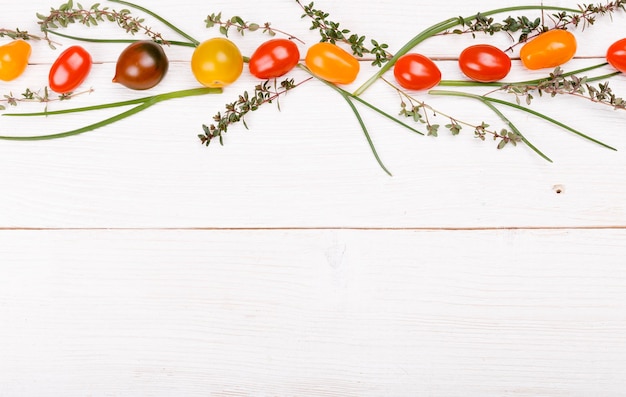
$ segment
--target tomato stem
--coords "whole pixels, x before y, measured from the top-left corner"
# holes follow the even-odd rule
[[[429,38],[459,25],[461,20],[468,21],[474,20],[481,16],[488,16],[508,12],[528,10],[543,10],[564,11],[579,14],[583,12],[580,10],[562,7],[550,6],[535,6],[530,5],[526,6],[515,6],[496,9],[481,13],[465,18],[461,18],[457,17],[448,19],[435,24],[421,32],[414,37],[398,50],[390,60],[382,66],[380,70],[371,77],[353,93],[357,97],[364,92],[391,68],[399,58],[407,53],[419,44]]]

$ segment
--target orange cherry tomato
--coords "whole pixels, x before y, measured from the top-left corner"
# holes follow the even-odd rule
[[[74,90],[84,82],[91,69],[92,63],[92,59],[89,53],[83,48],[79,46],[72,46],[62,52],[52,66],[49,73],[49,85],[52,90],[58,93],[68,93]]]
[[[28,65],[28,61],[31,54],[31,48],[30,44],[23,40],[15,40],[7,44],[0,46],[0,80],[7,81],[13,80],[20,76],[25,70]]]
[[[394,66],[394,75],[396,80],[401,87],[411,90],[424,90],[432,88],[440,82],[442,77],[441,71],[431,59],[423,55],[415,53],[410,53],[402,56],[397,60]]]
[[[331,83],[340,84],[348,84],[353,82],[358,75],[360,69],[360,65],[357,59],[351,54],[334,44],[326,42],[319,42],[310,47],[305,58],[305,63],[309,70],[316,76]]]
[[[498,48],[487,44],[479,44],[468,47],[461,52],[458,62],[461,70],[467,77],[475,81],[482,82],[492,82],[500,80],[507,76],[511,68],[511,61],[508,55]]]
[[[577,43],[574,35],[566,30],[558,29],[553,29],[541,34],[525,44],[520,51],[520,57],[523,64],[526,68],[533,70],[554,67],[561,65],[572,59],[576,52],[577,48]]]
[[[249,63],[249,69],[251,74],[256,77],[262,79],[268,79],[282,76],[295,67],[299,63],[300,54],[297,46],[292,40],[284,39],[273,39],[265,42],[257,48],[250,58]]]
[[[615,42],[608,48],[606,56],[607,62],[617,70],[623,73],[626,73],[626,37]]]

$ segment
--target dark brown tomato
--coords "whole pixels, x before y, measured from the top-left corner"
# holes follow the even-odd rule
[[[168,58],[160,45],[152,41],[137,41],[128,46],[119,56],[116,66],[116,72],[113,81],[135,90],[143,90],[151,88],[155,86],[160,82],[167,72],[169,64]]]

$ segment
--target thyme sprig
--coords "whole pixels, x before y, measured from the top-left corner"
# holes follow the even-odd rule
[[[603,4],[587,4],[579,5],[579,10],[563,10],[550,14],[546,17],[538,17],[532,20],[526,16],[509,16],[500,22],[496,22],[494,17],[478,13],[469,20],[459,15],[457,23],[459,27],[452,30],[447,30],[436,35],[457,34],[471,34],[474,38],[477,32],[492,35],[498,32],[506,32],[511,38],[518,33],[517,43],[522,43],[528,40],[531,36],[539,34],[551,29],[566,29],[570,27],[582,27],[583,29],[592,25],[596,22],[598,16],[615,13],[620,10],[625,11],[626,0],[613,0]],[[546,19],[550,20],[550,26],[547,25]]]
[[[273,85],[271,80],[267,80],[255,86],[254,90],[251,94],[247,91],[240,95],[236,101],[226,104],[224,113],[219,112],[213,116],[214,123],[202,125],[203,133],[198,135],[202,144],[208,146],[216,137],[223,146],[223,135],[228,131],[228,127],[241,121],[247,130],[248,126],[245,120],[245,116],[250,112],[258,110],[260,106],[271,103],[278,100],[281,95],[285,95],[288,91],[312,79],[310,78],[306,79],[296,84],[294,79],[288,78],[280,82],[279,89],[275,79]]]
[[[38,23],[44,35],[43,39],[47,41],[51,48],[55,48],[54,44],[49,37],[49,33],[61,27],[65,28],[69,25],[74,23],[81,24],[85,26],[96,26],[103,22],[108,22],[115,23],[127,33],[134,35],[138,33],[143,33],[156,42],[164,44],[170,43],[163,38],[162,34],[154,30],[145,24],[145,19],[133,16],[129,9],[114,10],[107,7],[101,7],[101,3],[96,3],[88,8],[84,8],[80,3],[77,3],[75,8],[73,0],[69,0],[56,8],[52,7],[47,16],[37,12]],[[181,30],[158,15],[147,9],[138,5],[121,0],[108,0],[110,1],[131,7],[147,13],[159,20],[188,40],[196,46],[199,42]]]
[[[313,20],[309,30],[318,30],[320,34],[322,42],[330,42],[334,44],[338,42],[342,42],[350,46],[354,54],[358,57],[362,57],[366,54],[372,54],[375,58],[371,64],[375,66],[381,66],[389,60],[393,56],[388,50],[388,44],[382,43],[372,39],[370,41],[370,47],[365,44],[366,37],[353,33],[347,28],[340,27],[340,23],[334,22],[328,19],[330,14],[324,11],[314,8],[314,3],[312,2],[307,5],[302,4],[300,0],[295,0],[304,11],[301,18],[307,17]]]
[[[554,71],[550,74],[548,78],[541,80],[536,83],[528,83],[506,84],[501,87],[503,91],[514,95],[518,104],[523,101],[529,106],[534,98],[533,94],[541,96],[545,93],[553,97],[560,95],[570,95],[590,100],[594,102],[613,107],[615,109],[626,110],[626,101],[622,98],[617,96],[609,86],[609,82],[599,83],[596,87],[590,82],[606,79],[619,74],[621,72],[615,72],[592,78],[586,76],[580,77],[575,74],[569,73],[565,73],[560,67],[556,67]],[[600,65],[606,65],[606,63]]]
[[[448,119],[448,123],[443,126],[454,136],[459,135],[464,127],[468,127],[473,130],[474,136],[482,141],[486,140],[487,136],[491,136],[492,140],[498,142],[497,148],[502,149],[510,143],[514,146],[523,141],[523,137],[519,131],[515,126],[510,125],[512,128],[508,130],[504,128],[499,131],[488,127],[491,126],[483,121],[479,124],[461,120],[448,114],[436,109],[430,105],[412,96],[389,81],[383,78],[384,81],[397,92],[400,98],[400,110],[399,115],[411,119],[416,123],[424,125],[428,136],[437,137],[441,125],[432,121],[432,118],[439,116]]]
[[[0,37],[6,37],[10,38],[14,40],[16,39],[29,40],[41,40],[41,37],[30,33],[28,31],[22,30],[18,28],[14,29],[10,29],[0,28]]]
[[[227,37],[232,28],[238,33],[243,36],[246,31],[251,32],[261,31],[261,32],[270,36],[275,36],[280,33],[290,39],[298,41],[303,44],[305,43],[294,35],[273,27],[269,21],[262,24],[246,21],[241,16],[235,16],[224,19],[221,12],[208,15],[205,22],[207,28],[212,28],[219,25],[219,33]]]
[[[46,103],[57,101],[66,101],[79,95],[91,93],[95,90],[91,89],[79,92],[71,92],[53,96],[51,96],[48,87],[45,87],[40,90],[32,90],[26,87],[25,91],[18,96],[11,92],[2,96],[0,99],[0,110],[6,110],[6,106],[4,104],[11,106],[16,106],[20,103],[25,102],[33,102]]]

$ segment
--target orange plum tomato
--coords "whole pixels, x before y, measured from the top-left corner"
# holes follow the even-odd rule
[[[191,60],[191,66],[192,72],[198,82],[207,87],[213,87],[215,88],[224,87],[236,81],[242,73],[243,69],[243,57],[237,46],[231,41],[225,38],[215,37],[202,42],[193,52]]]
[[[626,37],[615,42],[608,48],[606,56],[607,62],[614,68],[622,73],[626,73]]]
[[[119,83],[130,89],[137,90],[144,90],[149,89],[157,85],[163,78],[166,74],[169,66],[169,61],[161,45],[149,40],[142,40],[131,44],[123,50],[118,59],[116,65],[116,70],[113,82]]]
[[[410,53],[402,56],[397,60],[394,66],[394,76],[399,85],[404,88],[410,90],[424,90],[429,89],[437,85],[441,80],[442,75],[440,70],[431,59],[423,55],[415,53]]]
[[[483,82],[494,82],[502,79],[507,76],[511,68],[511,61],[508,55],[498,48],[491,45],[483,44],[479,44],[465,48],[461,53],[458,60],[459,66],[463,74],[474,81]]]
[[[0,46],[0,80],[7,81],[13,80],[20,76],[25,70],[28,65],[28,61],[31,54],[31,48],[30,44],[23,40],[15,40],[7,44]]]
[[[551,68],[562,65],[572,59],[576,52],[577,48],[577,43],[574,35],[566,30],[558,29],[554,29],[543,33],[523,45],[520,51],[520,57],[523,64],[527,69],[534,70],[545,68]]]
[[[63,94],[71,92],[83,83],[91,70],[92,62],[91,55],[83,48],[79,46],[71,46],[61,53],[52,66],[49,73],[49,85],[52,90],[58,93]]]
[[[250,58],[249,63],[249,69],[251,74],[256,77],[262,79],[269,79],[279,77],[284,75],[294,68],[299,63],[300,54],[297,46],[292,40],[284,39],[272,39],[261,44],[255,51]]]
[[[326,42],[320,42],[311,46],[308,50],[305,59],[305,63],[309,70],[316,76],[322,79],[335,84],[348,84],[353,82],[358,75],[360,69],[360,65],[357,59],[351,54],[334,44]]]

